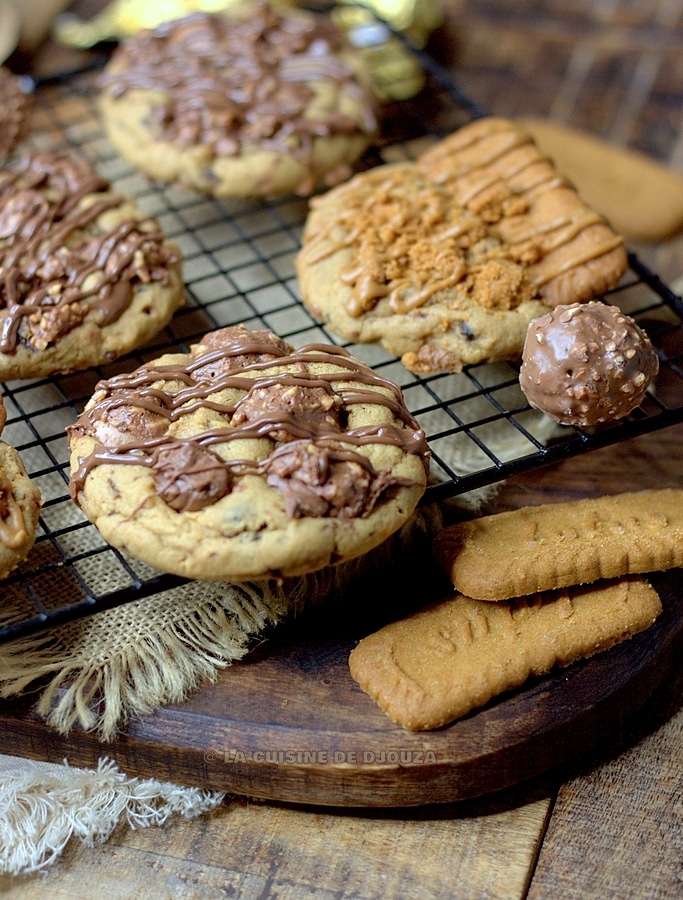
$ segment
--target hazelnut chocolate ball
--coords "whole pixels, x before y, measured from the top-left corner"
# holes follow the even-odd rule
[[[531,322],[526,335],[520,372],[520,385],[531,405],[561,424],[590,426],[624,417],[640,404],[649,385],[658,372],[659,360],[648,337],[633,319],[616,307],[597,301],[559,306]]]

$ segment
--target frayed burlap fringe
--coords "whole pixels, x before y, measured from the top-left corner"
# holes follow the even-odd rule
[[[0,756],[0,873],[7,875],[28,875],[47,868],[57,860],[71,840],[77,840],[89,848],[104,843],[119,824],[127,823],[132,829],[164,824],[171,816],[178,815],[191,819],[216,808],[225,797],[222,793],[126,776],[111,760],[101,758],[97,770],[91,771],[63,766],[40,764]]]
[[[76,724],[107,742],[134,716],[150,713],[162,705],[180,702],[201,685],[215,680],[222,669],[243,657],[265,629],[314,603],[339,597],[355,582],[382,567],[403,563],[425,548],[443,520],[437,506],[419,509],[409,523],[375,550],[355,560],[302,577],[259,583],[231,584],[195,582],[0,646],[0,696],[4,698],[19,694],[35,682],[40,682],[36,712],[60,733],[68,733]]]

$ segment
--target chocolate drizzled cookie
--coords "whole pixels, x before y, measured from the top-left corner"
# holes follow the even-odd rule
[[[107,135],[123,157],[157,181],[176,182],[214,196],[267,196],[294,192],[308,195],[321,180],[332,185],[351,175],[351,165],[374,138],[377,128],[371,83],[362,60],[330,20],[298,10],[277,10],[264,3],[236,5],[220,14],[196,13],[132,36],[118,48],[101,79],[100,107]]]
[[[130,199],[112,191],[106,179],[101,178],[88,162],[71,155],[44,152],[29,155],[13,166],[0,170],[0,380],[39,377],[81,369],[108,362],[151,339],[168,321],[183,299],[180,252],[166,240],[155,220],[144,216]]]
[[[187,354],[169,354],[134,371],[100,383],[79,421],[69,429],[72,496],[109,542],[164,570],[199,579],[249,580],[273,576],[301,574],[355,557],[381,543],[410,517],[425,488],[429,453],[424,434],[404,404],[400,390],[340,348],[314,344],[296,350],[270,332],[251,332],[243,327],[231,327],[209,334]]]

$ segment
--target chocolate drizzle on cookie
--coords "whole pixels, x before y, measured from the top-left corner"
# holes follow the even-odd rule
[[[180,362],[156,362],[98,384],[92,402],[68,433],[91,436],[96,444],[71,475],[71,495],[76,501],[92,468],[109,463],[148,466],[159,494],[175,510],[199,510],[239,488],[240,479],[256,475],[281,492],[287,517],[367,517],[378,503],[416,481],[394,475],[389,468],[377,471],[362,449],[369,445],[388,444],[421,458],[426,472],[429,456],[425,435],[405,406],[400,389],[336,346],[312,344],[296,350],[268,331],[252,332],[241,326],[225,328],[210,334]],[[376,405],[387,412],[377,424],[352,424],[354,407]],[[202,427],[196,434],[183,428],[190,416],[201,417]],[[245,441],[251,442],[249,453],[244,453]]]
[[[160,92],[154,115],[159,137],[183,148],[201,146],[218,156],[237,156],[246,145],[292,154],[308,161],[314,139],[332,135],[373,135],[377,126],[371,100],[357,82],[353,69],[343,61],[341,54],[349,50],[343,33],[322,17],[278,12],[262,2],[248,8],[248,15],[212,15],[199,12],[133,36],[116,50],[110,67],[101,78],[99,85],[115,99],[134,89]],[[355,115],[325,108],[325,103],[311,113],[310,106],[315,97],[314,85],[329,82],[340,84],[358,107]]]
[[[125,219],[107,229],[101,218],[124,207],[124,198],[108,191],[109,183],[98,175],[89,163],[66,154],[36,153],[23,159],[17,167],[0,171],[0,352],[11,353],[20,341],[39,352],[81,323],[88,316],[95,316],[100,327],[116,321],[129,305],[136,285],[168,281],[167,266],[177,258],[166,245],[160,230],[152,220]]]

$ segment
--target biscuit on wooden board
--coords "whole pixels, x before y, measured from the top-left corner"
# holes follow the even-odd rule
[[[605,216],[614,229],[630,241],[656,242],[668,239],[683,230],[683,174],[644,154],[610,143],[595,135],[555,121],[533,117],[522,117],[516,120],[534,139],[539,149],[550,157],[559,171],[572,181],[584,201]]]
[[[606,649],[649,627],[662,610],[659,596],[643,578],[631,577],[598,585],[570,588],[498,603],[473,600],[457,593],[402,620],[398,620],[363,639],[352,651],[348,660],[352,677],[395,723],[413,731],[437,729],[486,704],[490,699],[525,682],[529,677],[545,674],[556,665],[563,666]]]
[[[457,589],[469,597],[491,601],[503,600],[536,592],[611,578],[683,566],[683,489],[653,489],[522,508],[477,518],[448,526],[437,535],[433,543],[434,557]]]

